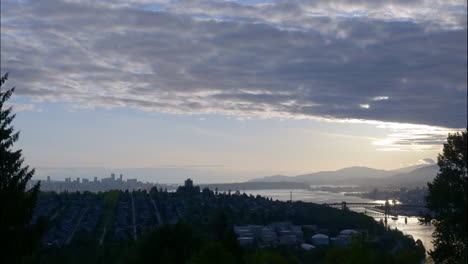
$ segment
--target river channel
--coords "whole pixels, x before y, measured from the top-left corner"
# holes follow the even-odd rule
[[[245,190],[245,194],[260,195],[266,197],[272,198],[273,200],[288,201],[292,198],[293,201],[300,201],[318,203],[320,204],[325,203],[340,203],[345,200],[348,203],[382,203],[382,201],[373,200],[350,196],[345,196],[344,193],[336,193],[323,191],[309,190]],[[406,234],[412,236],[415,240],[420,239],[427,250],[433,249],[432,238],[432,234],[435,228],[431,225],[421,225],[416,217],[407,217],[405,222],[405,216],[398,216],[398,220],[388,219],[388,224],[390,228],[396,228]],[[351,210],[364,213],[366,210],[365,208],[353,207]],[[382,220],[382,216],[376,215],[371,215],[378,221]]]

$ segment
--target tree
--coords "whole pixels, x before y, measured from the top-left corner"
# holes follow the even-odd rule
[[[213,230],[214,236],[214,240],[222,245],[229,253],[233,255],[236,263],[242,263],[242,255],[243,253],[239,243],[236,235],[232,227],[228,222],[228,217],[225,212],[221,211],[217,211],[214,215],[211,224]]]
[[[460,133],[448,134],[447,143],[444,144],[443,151],[438,157],[439,172],[433,182],[428,184],[429,193],[426,199],[428,208],[434,213],[435,224],[435,230],[433,234],[435,249],[429,253],[436,263],[467,263],[467,157],[467,130]]]
[[[192,257],[191,264],[216,264],[220,263],[229,264],[235,264],[234,256],[218,242],[208,242],[201,248],[199,252]]]
[[[179,221],[176,225],[164,225],[151,232],[147,232],[143,238],[139,242],[137,250],[136,258],[127,263],[149,263],[172,264],[182,264],[187,263],[199,247],[200,243],[189,225]]]
[[[38,226],[30,223],[32,214],[34,209],[39,189],[39,183],[28,190],[26,185],[34,173],[34,169],[31,169],[27,166],[23,166],[24,159],[21,150],[12,150],[13,144],[19,139],[19,132],[15,132],[11,124],[15,117],[12,113],[12,107],[5,108],[5,103],[11,96],[16,88],[13,88],[2,92],[2,88],[8,77],[6,73],[0,80],[0,244],[1,250],[5,252],[0,255],[0,258],[5,259],[2,263],[15,263],[19,260],[30,255],[40,238]]]

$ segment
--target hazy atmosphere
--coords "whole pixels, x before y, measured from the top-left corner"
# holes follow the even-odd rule
[[[468,264],[467,214],[468,170],[467,0],[1,0],[0,41],[0,263],[39,264],[212,264]]]
[[[22,148],[28,164],[38,169],[35,178],[40,179],[74,168],[75,173],[96,170],[102,178],[112,171],[120,174],[130,168],[155,168],[150,175],[133,169],[134,176],[153,182],[181,182],[176,176],[189,175],[202,182],[232,182],[276,174],[295,175],[354,166],[363,166],[387,170],[425,163],[432,163],[440,151],[448,133],[466,127],[467,57],[466,1],[136,1],[18,1],[4,0],[1,9],[1,71],[11,75],[9,85],[16,86],[16,95],[9,102],[17,113],[16,128],[21,131],[21,139],[15,147]]]

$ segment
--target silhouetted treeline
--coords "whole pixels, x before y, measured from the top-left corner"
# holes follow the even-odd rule
[[[201,189],[197,186],[185,185],[173,193],[153,188],[150,192],[142,191],[115,191],[100,193],[41,193],[34,219],[47,218],[49,228],[43,240],[44,244],[27,262],[34,263],[194,263],[341,263],[336,260],[348,257],[358,261],[353,263],[376,263],[377,259],[385,263],[418,263],[424,256],[424,249],[422,245],[396,231],[389,231],[380,223],[365,215],[349,211],[336,209],[312,203],[274,201],[264,197],[241,194],[216,193],[206,188]],[[279,221],[289,221],[298,225],[318,225],[322,231],[331,236],[338,234],[340,230],[348,228],[363,230],[363,237],[342,248],[332,246],[320,247],[310,251],[306,251],[296,246],[275,246],[260,248],[255,244],[248,247],[240,247],[232,225],[253,224],[263,225]]]

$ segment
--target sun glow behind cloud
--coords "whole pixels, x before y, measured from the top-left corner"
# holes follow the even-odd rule
[[[376,101],[388,100],[390,98],[387,96],[376,96],[378,97],[374,97],[373,100]]]
[[[370,105],[368,104],[360,104],[359,106],[364,109],[369,109],[370,107]]]
[[[377,150],[382,151],[416,151],[439,150],[442,148],[448,134],[459,132],[459,130],[448,129],[446,128],[422,125],[391,123],[382,123],[376,126],[378,127],[392,131],[386,138],[374,140],[373,145],[377,146]]]

